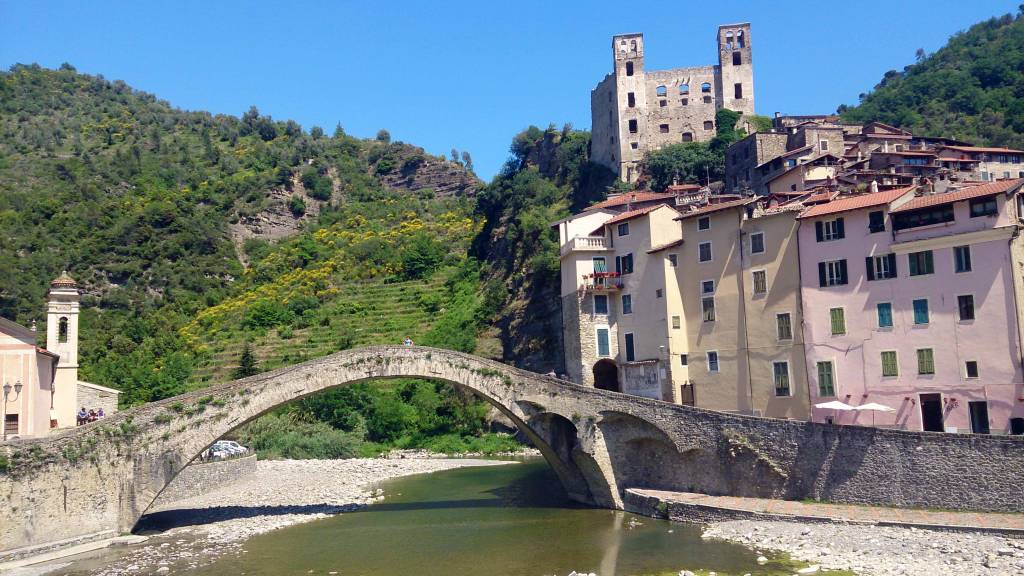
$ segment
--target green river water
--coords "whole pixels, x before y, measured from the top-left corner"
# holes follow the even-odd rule
[[[701,539],[698,526],[676,524],[621,512],[575,506],[565,498],[553,473],[541,459],[515,465],[460,469],[399,479],[382,484],[387,499],[364,510],[274,531],[246,541],[244,554],[225,557],[206,567],[183,573],[194,575],[290,575],[317,574],[401,576],[567,575],[572,571],[593,572],[600,576],[677,574],[682,568],[697,572],[715,571],[719,574],[790,574],[794,570],[786,561],[773,561],[759,567],[755,552],[737,545]]]

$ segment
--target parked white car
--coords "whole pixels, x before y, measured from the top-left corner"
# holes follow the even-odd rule
[[[238,455],[245,454],[249,451],[247,448],[234,441],[225,440],[221,440],[214,443],[211,449],[214,452],[226,452],[232,455]]]

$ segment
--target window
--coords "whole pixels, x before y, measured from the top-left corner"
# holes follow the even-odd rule
[[[885,232],[884,212],[882,211],[873,211],[869,213],[869,233]]]
[[[820,140],[819,143],[819,147],[820,151],[826,151],[829,149],[828,146],[828,141],[826,140]]]
[[[790,386],[789,367],[787,361],[777,361],[773,363],[773,377],[775,388],[775,397],[787,397],[791,395]]]
[[[818,264],[819,272],[819,285],[822,287],[827,287],[840,285],[844,285],[848,283],[846,259],[836,261],[822,262]]]
[[[706,230],[710,229],[710,217],[702,217],[698,219],[698,230]]]
[[[973,295],[957,295],[958,311],[958,316],[960,321],[969,321],[975,319],[975,308]]]
[[[900,230],[954,221],[955,219],[953,208],[951,204],[903,213],[899,213],[894,216],[893,224],[894,230]]]
[[[668,124],[660,124],[659,127],[659,132],[662,133],[669,133],[670,129]]]
[[[688,98],[681,98],[680,102],[681,106],[688,106]]]
[[[777,336],[778,340],[789,340],[793,339],[792,330],[791,314],[787,312],[788,313],[779,313],[776,315],[777,327]]]
[[[767,288],[766,271],[762,270],[752,271],[752,281],[754,294],[763,294],[767,293]]]
[[[606,261],[604,257],[592,257],[593,268],[594,272],[607,272]]]
[[[910,276],[926,275],[934,273],[934,267],[932,250],[919,252],[909,253],[908,256]]]
[[[955,272],[958,273],[970,272],[972,269],[970,246],[954,246]]]
[[[596,293],[593,297],[593,305],[595,314],[608,314],[608,295],[596,295]]]
[[[703,96],[703,102],[706,104],[710,104],[712,101],[712,97],[708,95],[704,95],[706,96]]]
[[[663,289],[659,288],[660,289],[656,289],[656,298],[662,298],[663,296]]]
[[[630,144],[631,149],[636,150],[638,149],[638,142],[634,141],[633,140]]]
[[[4,433],[8,435],[17,435],[19,432],[19,414],[6,414],[4,422]]]
[[[628,223],[622,223],[618,224],[617,230],[618,236],[629,236],[629,227]]]
[[[876,304],[877,316],[877,324],[879,328],[891,328],[893,324],[892,304],[888,302],[885,302]]]
[[[933,375],[935,371],[933,352],[929,347],[925,349],[919,349],[916,351],[918,366],[918,375]]]
[[[979,376],[978,362],[973,360],[965,361],[965,378],[978,378]]]
[[[628,121],[628,128],[630,133],[637,133],[638,129],[637,119],[632,119]]]
[[[659,106],[662,107],[666,107],[667,105],[667,100],[663,99],[659,100]]]
[[[671,323],[673,329],[680,329],[681,327],[681,317],[677,315],[673,315],[671,319]]]
[[[629,274],[633,272],[633,256],[631,253],[624,256],[616,256],[616,272],[620,274]]]
[[[913,302],[914,324],[919,325],[924,325],[929,323],[929,316],[928,299],[915,299]]]
[[[665,85],[660,85],[656,87],[656,95],[659,97],[663,97],[667,95],[667,89]]]
[[[883,377],[898,377],[898,360],[896,351],[881,351],[881,372]]]
[[[830,331],[832,335],[842,335],[846,334],[845,313],[843,308],[830,308]]]
[[[741,65],[742,61],[741,52],[735,50],[732,54],[732,64],[735,65]]]
[[[818,379],[819,396],[824,397],[828,397],[835,396],[835,383],[833,363],[830,361],[822,361],[816,363]]]
[[[622,314],[627,315],[632,313],[631,295],[627,294],[621,295]]]
[[[711,130],[715,127],[712,121],[704,121],[703,124],[703,129],[706,130]]]
[[[688,366],[688,355],[686,354],[682,354],[680,355],[681,365],[684,366]]]
[[[698,247],[698,258],[699,262],[708,262],[712,260],[712,246],[711,242],[701,242]]]
[[[710,93],[711,91],[711,84],[706,82],[701,84],[701,92],[704,93]]]
[[[689,89],[688,84],[681,84],[678,86],[679,94],[682,95],[688,95],[689,93]]]
[[[626,76],[633,76],[634,72],[634,67],[633,62],[627,62],[626,65]]]
[[[669,254],[668,257],[667,256],[670,267],[677,267],[678,265],[678,255],[676,254]]]
[[[597,349],[597,355],[600,357],[610,357],[609,329],[605,327],[600,327],[596,329]]]
[[[627,94],[627,103],[628,107],[632,108],[635,107],[635,95],[632,91]]]
[[[58,325],[58,343],[66,343],[68,340],[68,317],[60,317]]]
[[[701,294],[704,295],[709,294],[713,294],[715,290],[715,285],[714,280],[706,280],[701,282]]]
[[[743,94],[742,83],[734,83],[734,99],[743,99]]]
[[[624,334],[626,362],[631,362],[635,361],[634,335],[631,333]]]
[[[750,250],[752,254],[762,253],[765,251],[764,238],[764,232],[758,232],[752,234],[750,238],[751,246]]]
[[[689,142],[693,141],[692,133],[688,132],[684,132],[681,137],[683,142]]]
[[[896,259],[894,254],[874,256],[866,257],[866,262],[867,280],[869,281],[896,278]]]
[[[707,351],[707,364],[708,372],[716,373],[719,372],[719,360],[717,351]]]
[[[704,322],[714,322],[716,318],[715,313],[715,304],[713,296],[702,297],[702,317]]]
[[[818,242],[842,239],[845,237],[844,218],[836,218],[835,220],[819,221],[815,223],[816,239]]]
[[[988,197],[986,198],[972,199],[969,203],[970,218],[985,216],[995,216],[998,212],[997,202],[995,197]]]

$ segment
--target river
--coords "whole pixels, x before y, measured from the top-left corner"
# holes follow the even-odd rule
[[[565,496],[551,470],[542,460],[531,460],[519,465],[460,469],[398,479],[381,484],[387,499],[362,510],[271,532],[246,541],[243,554],[225,556],[213,564],[183,573],[197,576],[322,574],[391,576],[566,575],[572,571],[593,572],[601,576],[677,574],[682,569],[730,574],[791,574],[793,568],[788,562],[774,561],[758,566],[755,552],[733,544],[701,540],[699,527],[675,524],[621,512],[575,506]]]

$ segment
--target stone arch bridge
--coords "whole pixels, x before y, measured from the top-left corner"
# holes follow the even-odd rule
[[[505,414],[538,447],[573,499],[597,506],[622,509],[624,489],[638,487],[733,495],[1003,511],[1024,511],[1024,441],[1006,438],[909,432],[786,421],[719,413],[575,385],[467,354],[421,347],[387,346],[355,349],[138,407],[47,438],[19,440],[0,445],[0,556],[18,549],[129,532],[157,496],[189,462],[224,434],[276,407],[320,391],[372,379],[418,377],[446,381],[475,393]]]

